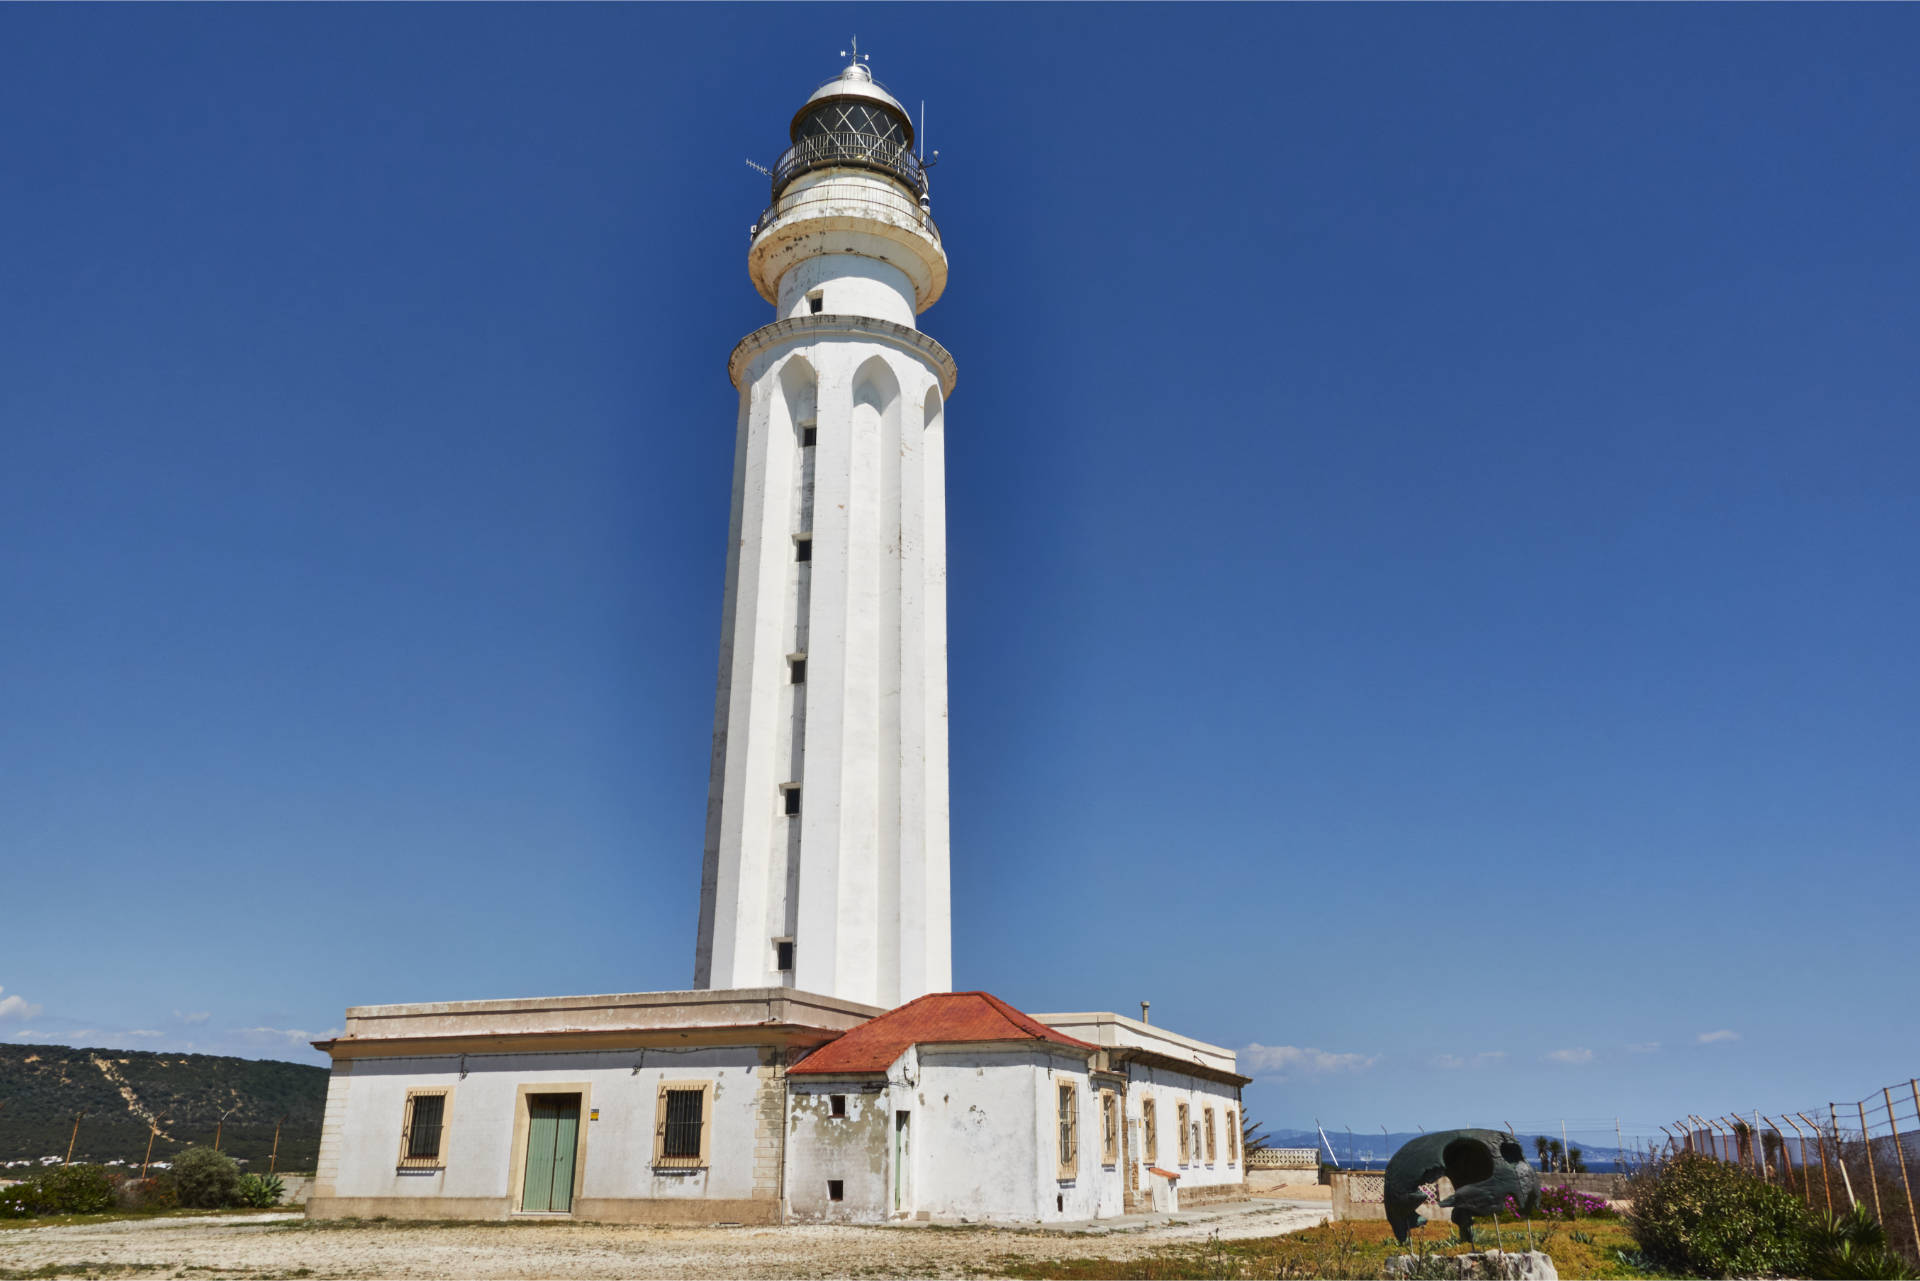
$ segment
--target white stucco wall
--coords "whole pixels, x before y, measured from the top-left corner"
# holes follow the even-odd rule
[[[1175,1070],[1136,1063],[1128,1063],[1127,1121],[1132,1137],[1131,1149],[1138,1164],[1138,1186],[1144,1191],[1152,1186],[1145,1166],[1152,1165],[1178,1172],[1181,1191],[1241,1183],[1245,1177],[1239,1155],[1239,1119],[1241,1108],[1236,1087],[1181,1073]],[[1190,1122],[1200,1125],[1200,1138],[1187,1163],[1180,1162],[1177,1128],[1178,1105],[1184,1102],[1190,1108]],[[1145,1151],[1142,1122],[1145,1099],[1155,1099],[1158,1154]],[[1211,1163],[1205,1153],[1205,1108],[1213,1107],[1217,1154]]]
[[[780,279],[778,313],[783,318],[814,314],[809,295],[819,292],[822,313],[862,315],[881,318],[914,327],[914,286],[904,271],[894,265],[856,254],[826,253],[800,261]]]
[[[1085,1061],[1078,1055],[1026,1048],[1008,1050],[922,1047],[916,1099],[926,1140],[918,1152],[918,1203],[936,1217],[1047,1222],[1105,1217],[1122,1213],[1123,1168],[1101,1163],[1097,1084],[1090,1080]],[[1057,1162],[1057,1086],[1064,1081],[1074,1083],[1079,1111],[1079,1164],[1072,1178],[1061,1179]]]
[[[946,587],[942,369],[910,332],[823,316],[778,324],[738,370],[741,404],[695,986],[714,988],[779,985],[889,1007],[951,985],[948,853]],[[774,969],[776,938],[794,941],[795,971]],[[800,814],[784,813],[782,784],[800,784]],[[805,685],[791,683],[790,656],[806,654]],[[797,562],[795,535],[810,535],[811,560]],[[818,443],[803,443],[809,417]]]
[[[894,1218],[1017,1223],[1054,1222],[1109,1217],[1123,1212],[1124,1155],[1111,1165],[1101,1161],[1097,1088],[1080,1056],[1027,1047],[922,1047],[908,1050],[890,1069],[883,1085],[876,1077],[790,1077],[787,1196],[790,1215],[798,1221],[879,1222]],[[1079,1164],[1074,1176],[1062,1179],[1057,1165],[1056,1090],[1062,1081],[1075,1084],[1080,1120]],[[838,1204],[825,1199],[828,1179],[841,1179],[845,1194]],[[829,1100],[835,1093],[846,1096],[848,1116],[833,1119]],[[903,1111],[908,1117],[904,1144],[898,1120]]]
[[[792,1078],[787,1103],[788,1149],[785,1196],[788,1215],[792,1221],[877,1223],[913,1210],[910,1201],[898,1212],[893,1203],[894,1153],[893,1140],[895,1104],[908,1105],[906,1097],[869,1078],[808,1078]],[[833,1117],[831,1100],[837,1096],[844,1100],[845,1116]],[[839,1181],[843,1197],[837,1202],[830,1198],[830,1181]]]
[[[510,1186],[520,1086],[579,1089],[583,1095],[579,1141],[585,1145],[585,1169],[574,1198],[751,1199],[756,1191],[755,1157],[762,1074],[759,1049],[750,1046],[679,1053],[663,1050],[466,1056],[464,1078],[460,1056],[399,1059],[361,1059],[337,1065],[330,1082],[327,1116],[339,1133],[331,1149],[331,1186],[319,1190],[334,1198],[495,1198],[517,1209],[520,1189]],[[686,1174],[656,1172],[651,1164],[658,1091],[663,1081],[713,1081],[709,1168]],[[450,1091],[444,1169],[422,1173],[396,1169],[407,1091],[430,1087]]]

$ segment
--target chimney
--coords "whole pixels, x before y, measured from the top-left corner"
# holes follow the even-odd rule
[[[1140,1002],[1142,1023],[1150,1023],[1150,1019],[1149,1012],[1151,1002],[1144,1000]]]

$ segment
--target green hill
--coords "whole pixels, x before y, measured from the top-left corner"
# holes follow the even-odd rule
[[[73,1160],[140,1162],[146,1150],[153,1119],[160,1123],[152,1159],[164,1161],[188,1145],[212,1145],[221,1115],[234,1108],[221,1129],[220,1148],[257,1169],[266,1169],[276,1121],[282,1119],[277,1169],[308,1172],[315,1167],[328,1078],[325,1067],[211,1055],[28,1045],[0,1045],[0,1163],[66,1154],[76,1112],[82,1112]]]

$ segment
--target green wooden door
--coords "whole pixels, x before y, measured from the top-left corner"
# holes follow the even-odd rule
[[[570,1212],[581,1102],[578,1094],[545,1094],[528,1096],[529,1123],[521,1210],[525,1212]]]

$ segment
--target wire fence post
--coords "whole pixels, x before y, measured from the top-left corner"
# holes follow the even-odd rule
[[[1810,1164],[1806,1161],[1805,1144],[1805,1136],[1791,1114],[1783,1112],[1782,1116],[1795,1131],[1797,1145],[1799,1150],[1801,1171],[1800,1177],[1802,1195],[1811,1210],[1812,1206],[1810,1176]]]
[[[1916,1244],[1920,1246],[1920,1219],[1916,1215],[1905,1155],[1895,1120],[1890,1088],[1883,1088],[1883,1096],[1887,1109],[1890,1129],[1894,1142],[1895,1155],[1899,1165],[1909,1212],[1910,1226],[1913,1231]]]
[[[1847,1194],[1850,1208],[1857,1207],[1858,1201],[1853,1189],[1846,1164],[1837,1123],[1837,1105],[1831,1102],[1829,1106],[1835,1156],[1843,1181],[1843,1187]]]
[[[1832,1213],[1833,1205],[1825,1149],[1825,1138],[1816,1123],[1802,1113],[1798,1115],[1801,1121],[1805,1121],[1815,1135],[1822,1176],[1824,1197],[1828,1214]]]
[[[1772,1118],[1763,1118],[1770,1124],[1779,1140],[1782,1176],[1784,1184],[1789,1191],[1793,1191],[1792,1161],[1787,1149],[1787,1143],[1784,1133]]]
[[[1881,1209],[1881,1204],[1873,1158],[1871,1137],[1867,1125],[1864,1108],[1864,1099],[1857,1104],[1862,1130],[1862,1136],[1865,1152],[1870,1184],[1874,1199],[1875,1217],[1884,1223],[1884,1216]]]

